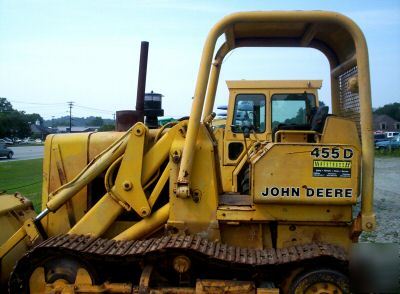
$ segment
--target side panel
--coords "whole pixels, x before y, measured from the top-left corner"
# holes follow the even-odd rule
[[[96,156],[125,133],[121,132],[100,132],[98,133],[85,133],[54,135],[48,136],[45,146],[45,154],[43,168],[42,210],[46,207],[49,193],[71,180]],[[67,232],[87,212],[88,206],[88,190],[86,186],[66,204],[59,209],[56,214],[50,214],[45,218],[44,225],[47,229],[50,236]]]
[[[75,134],[70,134],[54,135],[46,139],[43,167],[43,179],[42,208],[45,208],[50,193],[62,185],[73,179],[88,163],[88,142],[90,133],[79,133]],[[87,208],[87,188],[85,187],[74,197],[59,209],[56,214],[50,213],[43,222],[43,224],[49,236],[65,233],[83,216]]]
[[[319,144],[274,144],[265,148],[265,153],[252,160],[252,192],[255,203],[298,203],[318,205],[329,204],[344,205],[355,204],[359,191],[359,178],[360,152],[353,146],[347,145]]]
[[[89,161],[93,160],[95,156],[96,156],[109,146],[115,141],[119,139],[121,136],[125,134],[125,132],[99,132],[95,133],[91,133],[90,135],[89,148]]]
[[[278,224],[277,231],[277,248],[280,248],[298,245],[307,244],[314,242],[319,242],[339,245],[345,248],[349,248],[351,244],[350,233],[350,227],[343,224],[317,224],[313,225],[297,224]]]

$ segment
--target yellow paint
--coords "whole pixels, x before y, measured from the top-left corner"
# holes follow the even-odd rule
[[[149,235],[158,229],[166,223],[169,215],[170,205],[166,204],[165,206],[154,212],[148,217],[140,221],[120,234],[113,239],[115,240],[137,240]]]
[[[322,225],[324,224],[306,225],[301,223],[287,224],[281,223],[283,224],[278,224],[278,232],[277,247],[281,248],[299,245],[309,244],[314,242],[321,243],[326,243],[333,244],[344,247],[348,251],[352,243],[348,236],[350,232],[350,227],[345,225],[340,226],[335,224]]]
[[[33,209],[31,201],[23,197],[19,194],[10,195],[8,194],[0,194],[0,200],[1,204],[0,213],[0,226],[1,230],[0,237],[0,270],[1,274],[0,281],[0,285],[7,283],[8,276],[14,268],[16,260],[22,257],[32,244],[31,241],[34,241],[35,238],[33,230],[29,230],[29,236],[27,236],[27,225],[36,215]]]
[[[135,210],[140,216],[145,217],[149,215],[150,211],[150,207],[143,189],[141,181],[143,168],[142,165],[142,161],[144,157],[144,146],[146,135],[146,128],[143,123],[138,123],[132,128],[130,137],[118,171],[114,186],[111,190],[111,193],[119,199],[127,204],[129,208]]]
[[[237,12],[224,18],[214,26],[207,37],[202,56],[189,120],[179,122],[170,128],[150,131],[140,122],[125,134],[115,132],[51,135],[46,140],[43,167],[42,207],[52,211],[42,222],[49,236],[66,233],[113,237],[119,241],[146,238],[165,225],[166,232],[200,234],[207,238],[245,247],[271,248],[276,238],[277,248],[313,242],[328,242],[348,248],[351,241],[352,206],[361,198],[360,229],[368,231],[375,229],[375,215],[373,209],[373,162],[374,158],[368,54],[363,34],[351,20],[337,13],[314,11]],[[330,65],[333,116],[328,117],[321,133],[309,130],[273,130],[271,118],[271,96],[280,93],[313,93],[318,102],[318,90],[322,84],[319,80],[273,81],[228,81],[229,95],[227,117],[216,127],[210,122],[220,70],[226,55],[236,47],[284,46],[316,48],[326,55]],[[265,131],[256,134],[252,133],[245,139],[243,133],[234,133],[231,128],[237,94],[262,94],[265,98]],[[345,119],[337,77],[357,65],[357,76],[352,79],[352,91],[358,91],[357,99],[360,105],[360,123]],[[16,248],[29,230],[19,229],[20,224],[2,239],[1,256]],[[20,205],[15,199],[4,198],[0,209],[1,223],[11,222],[9,212]],[[121,224],[118,218],[125,209],[136,214],[136,220]],[[244,179],[249,177],[249,195],[239,195]],[[227,38],[213,57],[216,43],[221,34]],[[104,285],[79,286],[96,292],[108,287]],[[105,174],[108,189],[91,189],[102,181]],[[221,204],[222,194],[226,197],[232,196],[232,204]],[[74,289],[60,282],[50,287],[64,287],[66,292]],[[115,289],[131,289],[130,285],[115,285]],[[345,156],[344,150],[352,150],[352,157]],[[312,155],[316,148],[323,154],[329,155]],[[226,287],[226,282],[209,286]],[[90,195],[95,190],[102,195]],[[153,212],[152,207],[161,207]],[[28,235],[35,236],[35,230]],[[92,204],[93,199],[101,199]]]

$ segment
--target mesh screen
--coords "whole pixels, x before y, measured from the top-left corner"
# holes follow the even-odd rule
[[[359,136],[361,140],[360,114],[360,104],[359,97],[357,93],[351,93],[348,89],[348,83],[349,79],[357,74],[357,65],[342,74],[338,76],[339,90],[339,99],[341,115],[346,118],[353,120],[356,124]]]

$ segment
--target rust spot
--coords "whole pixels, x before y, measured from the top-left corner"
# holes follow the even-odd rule
[[[314,231],[312,238],[312,242],[317,242],[321,241],[321,232],[319,230],[315,230],[317,231]]]
[[[342,219],[343,217],[343,213],[336,213],[338,214],[334,214],[333,213],[332,218],[331,220],[336,221],[338,221]]]

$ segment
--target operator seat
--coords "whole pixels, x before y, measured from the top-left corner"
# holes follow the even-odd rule
[[[318,107],[315,113],[312,117],[311,122],[311,130],[314,131],[321,133],[323,129],[327,116],[328,118],[329,107],[327,106]]]

